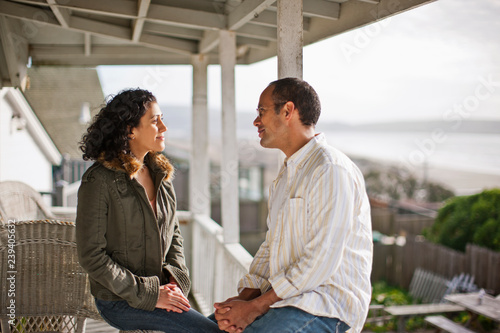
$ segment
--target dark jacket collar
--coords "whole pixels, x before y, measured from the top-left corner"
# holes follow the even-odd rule
[[[107,168],[114,171],[121,171],[127,173],[130,177],[134,177],[144,164],[132,155],[122,153],[116,158],[110,161],[106,161],[103,156],[99,157],[97,161]],[[174,168],[167,158],[162,153],[150,151],[145,157],[145,164],[149,166],[154,173],[161,173],[165,174],[165,180],[172,180],[174,173]]]

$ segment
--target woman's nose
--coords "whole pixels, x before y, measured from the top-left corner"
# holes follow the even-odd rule
[[[166,125],[163,121],[164,120],[160,120],[160,125],[159,130],[161,133],[167,131],[168,129]]]

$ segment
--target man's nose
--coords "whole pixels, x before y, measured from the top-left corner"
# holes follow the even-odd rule
[[[261,120],[260,116],[258,116],[254,119],[253,124],[253,125],[257,127],[260,123],[261,121]]]

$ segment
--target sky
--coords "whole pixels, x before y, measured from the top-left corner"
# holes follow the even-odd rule
[[[312,85],[319,94],[322,105],[321,121],[355,124],[377,122],[428,120],[458,121],[467,119],[480,120],[500,120],[500,0],[439,0],[434,2],[364,27],[306,46],[303,53],[303,78]],[[192,66],[99,66],[98,71],[105,96],[129,87],[139,87],[153,91],[161,106],[190,106],[192,96]],[[251,112],[255,110],[260,94],[267,84],[277,78],[277,61],[276,57],[251,65],[238,65],[235,72],[236,86],[236,112]],[[210,110],[220,109],[220,66],[210,65],[208,71],[208,101]]]

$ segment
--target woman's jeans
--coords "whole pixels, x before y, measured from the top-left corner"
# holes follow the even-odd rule
[[[114,327],[120,330],[153,330],[171,333],[188,333],[221,332],[215,323],[193,309],[182,313],[168,312],[166,310],[157,308],[153,311],[148,311],[134,308],[128,305],[127,301],[105,301],[95,298],[96,306],[104,320]]]

